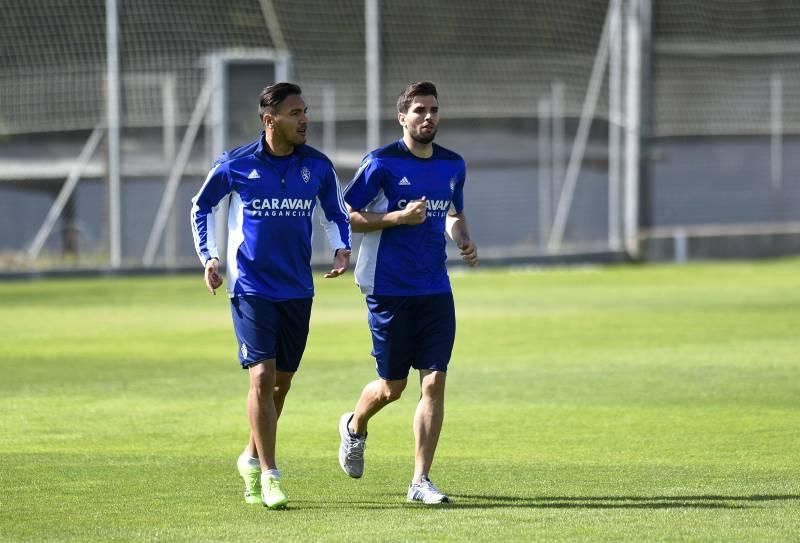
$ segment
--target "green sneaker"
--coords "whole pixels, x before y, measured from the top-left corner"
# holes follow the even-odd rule
[[[265,473],[262,477],[261,486],[261,499],[265,507],[269,509],[285,509],[289,501],[287,497],[280,487],[280,479]]]
[[[256,505],[262,503],[261,496],[261,472],[260,468],[250,466],[247,462],[243,462],[241,458],[237,463],[238,470],[240,475],[244,480],[245,488],[244,496],[246,504]]]

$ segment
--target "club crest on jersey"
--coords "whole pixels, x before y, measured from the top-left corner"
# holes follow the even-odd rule
[[[455,188],[456,182],[456,178],[454,177],[452,177],[449,182],[451,193],[453,193]]]
[[[303,166],[301,170],[301,175],[304,182],[307,183],[310,181],[311,173],[309,169],[305,166]]]

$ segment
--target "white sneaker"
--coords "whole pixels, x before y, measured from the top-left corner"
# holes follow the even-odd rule
[[[350,477],[359,478],[362,476],[364,468],[364,452],[366,445],[366,434],[362,436],[350,432],[348,427],[349,423],[353,416],[351,411],[340,416],[339,429],[341,440],[339,455],[339,462],[342,468]]]
[[[420,483],[410,483],[407,495],[407,502],[421,502],[425,504],[433,504],[450,503],[449,497],[443,493],[424,475]]]

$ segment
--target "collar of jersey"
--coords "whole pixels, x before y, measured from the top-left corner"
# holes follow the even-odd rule
[[[418,156],[411,152],[405,143],[402,137],[398,141],[399,147],[406,153],[417,160],[426,161],[430,160],[434,158],[436,154],[436,144],[433,144],[433,152],[430,157],[424,158]]]
[[[274,164],[270,159],[271,156],[265,148],[265,134],[262,130],[258,143],[258,148],[254,154],[257,157],[272,164]],[[302,159],[302,145],[296,145],[290,157],[289,163],[292,163]]]

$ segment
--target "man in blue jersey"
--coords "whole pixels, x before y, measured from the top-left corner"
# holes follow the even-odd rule
[[[341,440],[339,454],[340,465],[349,476],[359,478],[363,473],[368,421],[384,407],[402,396],[411,367],[419,371],[421,396],[413,421],[415,441],[415,469],[407,494],[407,501],[429,504],[447,503],[450,499],[431,482],[429,474],[443,422],[446,374],[455,336],[455,314],[452,293],[446,267],[446,234],[455,241],[465,262],[472,267],[478,264],[477,246],[470,238],[463,210],[464,161],[459,155],[433,143],[439,120],[437,89],[432,82],[422,81],[409,85],[397,100],[397,118],[404,132],[401,139],[368,154],[345,192],[353,231],[365,234],[360,246],[356,270],[356,281],[366,298],[378,379],[365,386],[353,411],[341,416],[339,426]]]
[[[228,200],[227,286],[241,367],[249,372],[250,385],[247,400],[250,435],[248,444],[236,463],[245,483],[246,503],[262,504],[271,509],[284,508],[288,500],[280,485],[280,477],[275,458],[276,427],[286,396],[305,349],[314,290],[310,263],[311,253],[312,216],[318,201],[322,211],[321,218],[334,252],[334,268],[324,276],[332,279],[344,273],[349,265],[350,247],[349,219],[332,163],[326,156],[305,144],[308,121],[300,87],[289,83],[277,83],[261,91],[259,114],[265,130],[256,141],[225,153],[214,165],[200,190],[192,201],[191,219],[196,250],[205,268],[204,281],[211,294],[222,284],[215,238],[215,216],[223,200]]]

